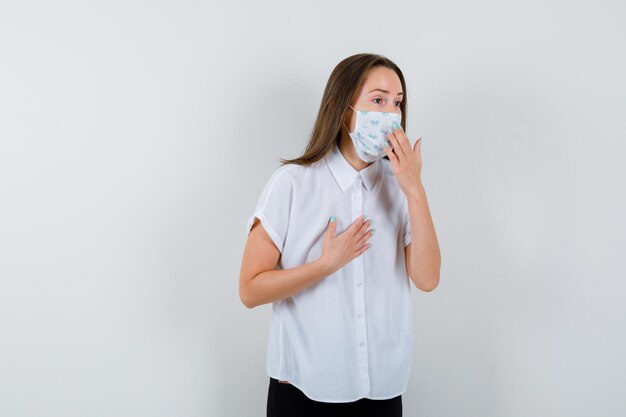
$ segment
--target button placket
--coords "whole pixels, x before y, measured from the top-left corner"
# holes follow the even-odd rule
[[[370,389],[370,384],[368,362],[368,350],[367,341],[366,322],[363,318],[363,313],[365,310],[364,268],[363,254],[354,259],[354,278],[355,282],[354,303],[356,321],[355,326],[356,330],[357,356],[363,391],[367,393]],[[358,175],[352,189],[352,201],[351,208],[353,220],[364,214],[363,203],[363,184],[361,176]]]

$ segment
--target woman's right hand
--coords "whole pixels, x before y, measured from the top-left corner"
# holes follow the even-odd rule
[[[359,256],[370,248],[371,244],[366,243],[373,234],[373,230],[368,230],[370,224],[370,220],[364,221],[364,215],[360,215],[351,226],[339,235],[335,235],[337,225],[337,221],[329,222],[323,240],[322,256],[318,260],[330,270],[329,274],[333,273],[355,258]]]

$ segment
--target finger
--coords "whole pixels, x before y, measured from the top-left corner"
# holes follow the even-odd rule
[[[365,233],[368,229],[370,227],[371,219],[366,219],[362,224],[355,235],[355,236],[359,236],[359,237]]]
[[[413,146],[413,148],[415,152],[419,152],[421,149],[421,142],[422,138],[420,137],[415,143]]]
[[[382,146],[390,160],[390,162],[394,171],[394,173],[397,168],[399,163],[397,156],[392,152],[392,148],[389,146]]]
[[[366,244],[355,251],[355,257],[357,257],[359,256],[371,247],[371,245],[373,244],[369,243],[367,244]]]
[[[397,139],[405,154],[408,154],[411,150],[412,152],[412,147],[408,138],[408,137],[400,125],[396,131],[395,129],[395,135]]]
[[[419,165],[421,166],[422,162],[421,152],[422,138],[420,137],[416,142],[415,147],[414,145],[415,150],[415,154],[416,154]]]
[[[336,236],[336,229],[337,223],[335,217],[336,216],[331,216],[329,219],[327,227],[327,235],[332,236],[332,237]]]
[[[421,142],[422,138],[420,137],[415,143],[413,146],[413,150],[416,155],[418,156],[418,161],[421,157]]]
[[[389,151],[393,151],[393,144],[389,137],[389,131],[386,131],[385,133],[385,137],[384,141],[383,148],[384,149],[388,148]]]
[[[399,161],[400,160],[404,159],[404,151],[401,145],[399,144],[398,139],[395,135],[394,130],[390,131],[387,136],[389,141],[392,143],[392,147],[394,152],[398,157]]]
[[[365,215],[363,214],[359,216],[358,216],[353,223],[347,230],[350,234],[352,236],[356,235],[356,234],[362,225],[364,220]]]
[[[362,236],[357,242],[357,247],[361,246],[361,245],[365,244],[365,242],[374,235],[375,231],[375,229],[369,229],[371,230],[366,230],[366,231]]]

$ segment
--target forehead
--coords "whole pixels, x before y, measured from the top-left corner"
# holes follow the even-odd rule
[[[395,96],[402,91],[402,86],[398,75],[391,69],[384,67],[375,67],[368,72],[361,91],[362,94],[368,94],[370,90],[378,88],[390,91],[391,95]]]

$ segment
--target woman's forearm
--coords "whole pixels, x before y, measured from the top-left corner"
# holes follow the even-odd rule
[[[408,203],[410,227],[412,232],[411,247],[411,257],[409,261],[410,268],[409,275],[411,279],[417,287],[425,291],[431,291],[438,286],[440,277],[441,259],[439,246],[426,195],[423,185],[421,185],[407,196]]]
[[[333,272],[332,269],[327,266],[319,259],[296,267],[285,269],[278,269],[267,271],[260,273],[254,277],[248,282],[245,294],[245,305],[250,308],[280,300],[290,296],[325,278]]]

